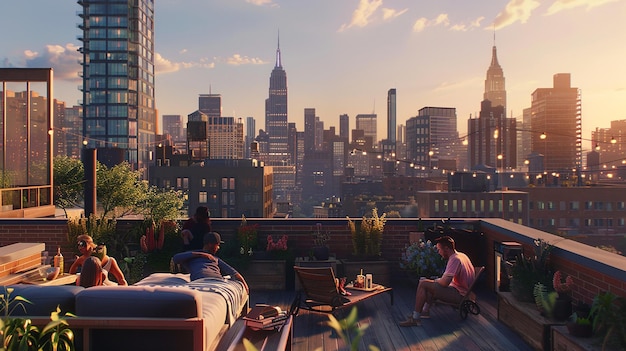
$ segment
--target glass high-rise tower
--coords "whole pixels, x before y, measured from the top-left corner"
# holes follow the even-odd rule
[[[83,19],[79,27],[83,30],[81,51],[83,55],[82,65],[83,85],[83,135],[86,142],[86,147],[98,149],[98,157],[111,165],[127,160],[134,169],[148,169],[150,151],[154,146],[156,127],[154,64],[154,0],[78,0],[84,11],[78,15]]]

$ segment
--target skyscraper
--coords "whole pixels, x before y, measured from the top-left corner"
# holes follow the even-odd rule
[[[498,61],[495,43],[492,49],[492,58],[486,74],[484,93],[479,116],[468,120],[468,152],[469,168],[474,169],[478,166],[488,166],[502,169],[509,169],[517,167],[517,130],[515,118],[506,118],[506,99],[505,80],[502,69]]]
[[[156,127],[154,72],[154,0],[82,0],[78,2],[83,9],[79,16],[83,19],[79,27],[83,30],[81,51],[83,55],[82,63],[83,71],[83,134],[89,148],[97,148],[99,157],[111,157],[113,164],[126,159],[134,169],[148,169],[149,153],[154,146]]]
[[[256,134],[256,122],[254,118],[255,117],[248,116],[250,117],[246,117],[246,130],[244,150],[245,150],[244,154],[246,158],[252,158],[251,153],[251,145],[255,138]]]
[[[276,52],[276,61],[275,66],[271,73],[269,85],[269,95],[265,102],[265,121],[266,131],[269,137],[269,148],[266,160],[263,160],[269,165],[282,165],[285,159],[289,159],[288,152],[288,109],[287,80],[286,73],[282,66],[280,47],[280,42],[278,39],[278,44]]]
[[[389,89],[388,93],[387,102],[387,141],[395,145],[396,139],[396,89]]]
[[[355,119],[356,130],[363,130],[365,138],[370,137],[372,142],[372,145],[376,145],[378,141],[377,136],[377,115],[374,113],[370,114],[358,114]]]
[[[531,126],[533,131],[531,141],[533,151],[544,155],[545,170],[551,171],[560,170],[569,170],[580,167],[582,163],[582,141],[581,110],[581,99],[579,90],[571,85],[571,77],[569,73],[560,73],[553,76],[553,88],[538,88],[531,95]]]
[[[339,133],[340,137],[344,138],[346,141],[350,141],[349,134],[350,130],[349,127],[349,115],[345,114],[341,114],[339,117],[340,122]]]
[[[204,113],[211,117],[222,117],[221,94],[214,94],[208,93],[210,94],[199,94],[199,110]]]
[[[315,108],[305,108],[304,111],[304,147],[305,153],[312,153],[315,149],[315,141],[316,123]]]
[[[495,44],[492,48],[492,58],[491,63],[487,71],[485,82],[485,87],[483,100],[487,100],[491,101],[493,107],[499,106],[503,106],[506,114],[506,99],[505,80],[502,69],[497,58],[497,52]]]
[[[451,160],[457,157],[454,147],[458,144],[457,119],[455,108],[439,107],[425,107],[419,110],[418,115],[407,120],[406,131],[407,156],[411,162],[427,171],[422,173],[422,175],[431,174],[429,169],[437,167],[440,160]]]

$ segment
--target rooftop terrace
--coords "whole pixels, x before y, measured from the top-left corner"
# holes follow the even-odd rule
[[[533,253],[536,240],[541,239],[555,246],[550,258],[554,268],[574,277],[577,282],[571,294],[574,300],[590,303],[594,296],[600,292],[609,291],[619,296],[626,296],[626,257],[501,219],[452,219],[446,222],[457,230],[459,251],[471,251],[476,265],[486,265],[486,270],[478,287],[481,314],[462,321],[455,310],[447,306],[437,306],[432,312],[432,318],[424,322],[422,327],[404,328],[397,327],[397,321],[403,319],[413,308],[415,287],[407,284],[397,262],[404,247],[409,241],[409,233],[417,231],[418,225],[416,219],[389,219],[385,227],[382,256],[391,262],[392,272],[391,285],[395,292],[394,306],[384,294],[358,304],[359,324],[371,324],[359,348],[364,350],[366,345],[373,344],[385,350],[527,350],[532,348],[522,338],[498,321],[497,295],[495,291],[496,257],[494,250],[498,243],[512,241],[522,244],[525,254]],[[290,247],[298,255],[306,254],[312,245],[311,235],[319,222],[331,235],[330,248],[339,257],[348,257],[351,250],[350,236],[345,219],[248,219],[248,224],[259,223],[259,239],[269,234],[288,234]],[[51,251],[60,245],[68,253],[75,249],[67,241],[67,221],[60,219],[0,219],[0,246],[18,242],[45,242],[47,250]],[[345,347],[325,324],[327,315],[302,311],[294,322],[293,350],[339,350]],[[288,307],[295,293],[292,289],[278,292],[251,291],[251,305],[262,302]],[[213,229],[221,233],[225,240],[233,239],[240,219],[213,219]],[[133,225],[134,221],[118,221],[118,230],[126,230]],[[441,223],[441,219],[422,219],[425,226]]]

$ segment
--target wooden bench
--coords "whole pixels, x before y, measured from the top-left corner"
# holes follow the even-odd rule
[[[246,351],[242,339],[247,339],[254,344],[257,349],[261,351],[284,350],[291,350],[292,331],[293,319],[294,316],[290,316],[285,322],[282,328],[278,331],[266,331],[262,330],[256,331],[246,327],[243,318],[236,321],[230,329],[222,337],[215,351]]]

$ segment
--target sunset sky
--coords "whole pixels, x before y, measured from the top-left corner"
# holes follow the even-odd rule
[[[155,0],[156,99],[159,114],[179,114],[185,116],[197,110],[197,95],[210,92],[222,94],[223,116],[256,117],[257,129],[264,128],[264,102],[268,95],[269,77],[274,65],[279,32],[283,66],[287,73],[289,94],[289,119],[302,131],[304,108],[313,107],[326,125],[338,127],[338,115],[345,113],[351,116],[351,129],[357,113],[378,113],[380,139],[386,134],[386,97],[388,89],[397,88],[398,122],[403,124],[425,106],[456,107],[461,136],[467,129],[467,119],[479,111],[494,38],[499,60],[505,74],[509,116],[521,117],[522,109],[531,106],[530,95],[537,88],[551,88],[554,73],[572,73],[572,86],[582,89],[583,139],[589,139],[591,130],[610,127],[610,121],[626,118],[626,0],[495,0],[489,1],[423,0]],[[77,87],[82,84],[78,76],[80,55],[79,4],[69,0],[28,0],[3,3],[0,13],[0,28],[3,37],[0,52],[0,67],[53,67],[55,77],[55,97],[72,106],[82,99]]]

